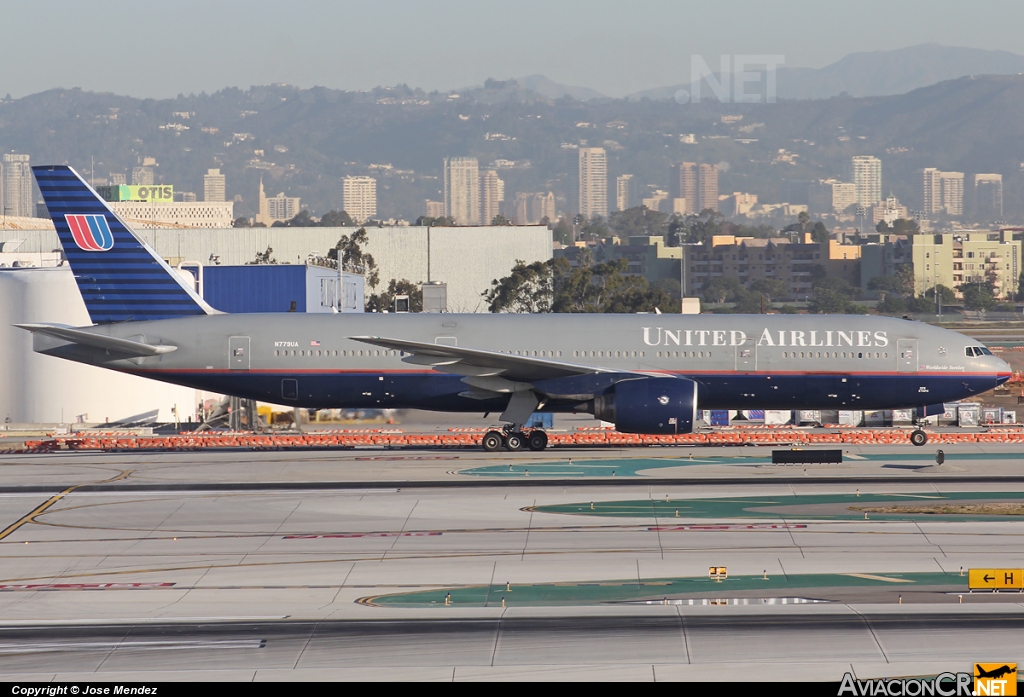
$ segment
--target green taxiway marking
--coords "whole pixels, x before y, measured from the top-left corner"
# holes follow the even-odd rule
[[[765,591],[772,597],[810,590],[856,587],[884,587],[905,589],[916,586],[938,586],[953,590],[968,590],[967,577],[952,573],[852,573],[836,574],[769,575],[767,579],[760,575],[732,577],[720,582],[704,577],[687,577],[635,580],[614,580],[597,582],[512,585],[509,591],[505,584],[452,587],[368,597],[357,601],[366,604],[393,607],[444,607],[447,598],[451,605],[465,607],[500,607],[503,599],[506,606],[548,606],[589,605],[656,600],[716,592],[725,597],[734,592]]]
[[[562,477],[566,476],[599,477],[619,476],[624,477],[640,477],[642,471],[687,466],[714,465],[739,465],[758,466],[772,464],[770,455],[757,456],[715,456],[650,458],[596,459],[572,460],[526,463],[521,462],[464,469],[459,471],[462,475],[518,478],[527,477]],[[918,464],[925,466],[934,464],[934,453],[926,451],[907,453],[883,453],[871,452],[851,454],[848,459],[853,462],[893,462]],[[946,462],[958,461],[1024,460],[1022,453],[995,452],[991,453],[945,453]],[[810,445],[804,447],[809,450],[831,449],[825,445]]]
[[[899,503],[908,506],[930,506],[944,503],[957,504],[1024,500],[1024,492],[957,492],[928,494],[925,501],[920,494],[859,494],[786,495],[697,499],[647,499],[616,501],[602,501],[535,506],[524,510],[547,513],[615,517],[674,519],[677,511],[686,509],[682,517],[706,519],[739,519],[748,518],[767,519],[864,520],[864,512],[852,509]],[[1024,516],[893,512],[889,513],[868,513],[869,519],[885,521],[928,520],[959,521],[1017,520],[1024,522]]]

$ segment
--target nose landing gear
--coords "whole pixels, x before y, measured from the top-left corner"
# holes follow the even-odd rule
[[[922,430],[918,428],[911,432],[910,437],[910,442],[915,446],[924,446],[928,440],[927,434]]]

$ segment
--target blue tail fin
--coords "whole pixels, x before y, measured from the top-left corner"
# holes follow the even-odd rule
[[[187,284],[109,208],[106,203],[70,166],[34,166],[33,171],[92,321],[97,324],[127,321],[154,320],[215,313]]]

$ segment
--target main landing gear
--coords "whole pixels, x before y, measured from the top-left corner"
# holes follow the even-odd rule
[[[501,431],[492,430],[485,433],[482,443],[484,451],[495,452],[503,448],[513,452],[521,450],[526,447],[533,451],[542,451],[548,446],[548,437],[544,431],[537,429],[531,429],[525,432],[520,428],[511,425],[504,427]]]
[[[927,435],[922,429],[916,429],[910,433],[910,442],[915,446],[923,446],[927,443],[928,439]]]

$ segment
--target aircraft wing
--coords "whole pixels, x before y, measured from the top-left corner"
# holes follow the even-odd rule
[[[16,324],[15,326],[36,334],[40,334],[77,344],[103,349],[127,356],[136,357],[156,356],[177,350],[177,346],[167,345],[154,345],[132,340],[113,337],[59,324]]]
[[[430,366],[439,371],[479,378],[501,378],[508,381],[524,383],[574,376],[602,373],[621,373],[625,371],[606,369],[590,365],[579,365],[549,358],[531,357],[492,351],[372,336],[355,336],[350,339],[392,350],[399,350],[411,354],[402,359],[408,363]],[[466,382],[483,387],[483,379]]]

